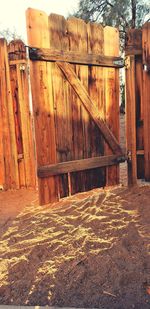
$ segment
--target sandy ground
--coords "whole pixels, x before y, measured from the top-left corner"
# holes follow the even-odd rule
[[[0,304],[29,305],[43,305],[77,307],[91,307],[108,309],[126,309],[130,308],[145,309],[150,309],[150,190],[150,186],[139,186],[129,189],[125,186],[126,178],[126,170],[124,165],[121,177],[123,185],[109,190],[97,189],[65,199],[54,205],[42,207],[38,205],[37,192],[22,190],[15,192],[0,192]]]

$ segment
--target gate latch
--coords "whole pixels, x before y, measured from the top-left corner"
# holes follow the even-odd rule
[[[132,154],[131,156],[131,151],[129,149],[127,152],[127,161],[128,163],[131,162]]]
[[[128,69],[130,68],[130,56],[126,56],[125,59],[125,68]]]
[[[26,67],[24,63],[20,64],[20,68],[19,66],[20,70],[21,71],[25,71]]]

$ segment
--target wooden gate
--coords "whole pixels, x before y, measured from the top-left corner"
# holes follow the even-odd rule
[[[36,184],[35,161],[35,154],[33,140],[32,124],[31,115],[29,107],[28,74],[27,62],[26,55],[26,48],[22,41],[12,41],[8,46],[6,40],[0,38],[0,185],[2,189],[18,189],[23,187],[30,188],[35,188]]]
[[[130,161],[128,159],[128,180],[129,184],[136,184],[137,178],[141,179],[145,179],[146,181],[150,181],[150,23],[146,22],[140,30],[136,29],[131,29],[128,33],[126,39],[126,108],[127,116],[126,120],[127,136],[127,148],[129,152]]]
[[[119,144],[119,68],[123,66],[122,60],[119,56],[119,35],[117,29],[110,27],[103,28],[100,25],[91,23],[86,24],[83,20],[72,18],[67,20],[63,17],[58,15],[52,14],[48,17],[44,12],[31,9],[27,9],[27,26],[30,63],[32,95],[34,112],[37,156],[39,190],[40,204],[45,204],[60,199],[58,198],[99,187],[103,187],[107,185],[113,185],[119,183],[119,161],[126,159]]]

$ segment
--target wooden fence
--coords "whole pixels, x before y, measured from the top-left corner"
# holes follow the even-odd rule
[[[35,161],[35,155],[32,128],[32,119],[29,106],[28,69],[26,55],[26,49],[22,41],[12,41],[8,46],[6,40],[0,38],[0,186],[4,189],[18,189],[24,187],[30,188],[35,188],[36,184]]]
[[[0,39],[0,188],[11,189],[26,187],[36,188],[36,175],[35,170],[37,165],[39,195],[40,204],[45,204],[76,193],[119,183],[119,163],[127,159],[119,143],[119,69],[125,65],[119,55],[119,35],[117,29],[110,27],[103,27],[95,23],[86,23],[82,20],[73,17],[66,20],[61,16],[53,14],[47,16],[44,12],[31,9],[27,9],[27,25],[30,65],[30,72],[35,132],[37,164],[35,158],[33,123],[29,102],[29,68],[25,45],[20,40],[11,42],[8,46],[4,39]],[[136,184],[137,177],[150,181],[150,98],[149,92],[150,86],[150,23],[145,23],[141,30],[133,29],[129,30],[126,39],[126,130],[128,157],[128,184]]]
[[[38,179],[40,203],[43,204],[58,200],[59,198],[98,187],[103,187],[107,185],[113,185],[119,183],[119,161],[125,158],[119,143],[119,68],[123,66],[122,60],[119,56],[119,35],[117,29],[110,27],[101,28],[103,27],[97,24],[91,23],[86,24],[83,20],[72,18],[66,19],[61,16],[53,14],[47,16],[44,12],[32,9],[27,9],[27,21],[28,43],[30,47],[30,61],[32,96],[34,113],[37,156]]]
[[[128,164],[128,180],[129,184],[136,184],[137,178],[141,179],[145,179],[146,181],[150,181],[150,23],[146,22],[140,30],[136,29],[131,29],[128,33],[126,39],[126,103],[127,119],[126,124],[127,130],[126,134],[127,138],[127,148],[131,157]]]

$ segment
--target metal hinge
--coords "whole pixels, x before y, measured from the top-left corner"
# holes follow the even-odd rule
[[[119,59],[121,60],[116,60],[112,62],[114,63],[112,64],[117,65],[121,67],[124,67],[125,65],[124,59]]]

